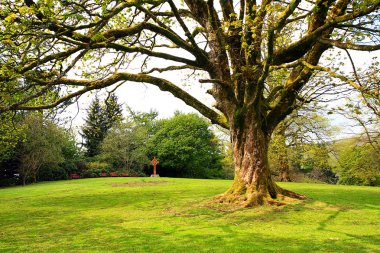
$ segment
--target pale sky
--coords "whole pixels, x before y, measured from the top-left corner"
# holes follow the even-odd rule
[[[147,112],[151,109],[155,109],[159,114],[159,118],[168,118],[173,116],[174,112],[178,110],[187,113],[197,111],[172,95],[168,92],[160,91],[155,85],[127,82],[117,89],[116,93],[119,99],[119,102],[129,106],[135,111]],[[167,72],[163,74],[157,74],[156,76],[165,78],[175,83],[184,84],[184,89],[201,101],[211,107],[213,99],[210,95],[206,94],[207,85],[200,85],[197,80],[201,78],[199,77],[194,78],[191,80],[187,80],[185,76],[186,73],[172,72]],[[91,93],[85,94],[79,100],[80,109],[78,114],[73,121],[73,127],[77,132],[83,123],[83,119],[86,115],[85,110],[89,105],[95,94],[95,92]],[[342,115],[329,115],[330,120],[334,126],[340,126],[342,130],[341,136],[347,136],[351,133],[355,133],[359,130],[349,126],[353,123],[349,123]],[[352,55],[355,60],[356,67],[364,66],[374,55],[374,53],[364,52],[353,52]],[[77,110],[76,104],[69,107],[64,114],[64,117],[68,115],[72,116],[76,115],[78,108]],[[351,72],[351,66],[348,64],[343,68]],[[330,108],[335,105],[328,104],[325,108]],[[99,91],[99,94],[105,94],[104,91]],[[112,86],[108,89],[111,90]],[[159,61],[157,64],[161,64]]]

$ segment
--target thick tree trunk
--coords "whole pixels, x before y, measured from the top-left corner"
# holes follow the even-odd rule
[[[288,160],[288,155],[286,142],[285,135],[285,124],[281,122],[278,126],[279,129],[278,134],[280,135],[280,139],[281,143],[279,143],[280,147],[279,148],[278,157],[279,163],[280,181],[283,182],[291,182],[290,173],[290,168]]]
[[[272,179],[268,162],[268,147],[270,139],[270,135],[263,130],[256,121],[247,122],[246,120],[242,127],[231,130],[231,134],[234,152],[235,172],[235,176],[233,184],[228,191],[219,197],[219,202],[234,204],[245,207],[269,204],[281,204],[276,198],[286,196],[297,198],[301,198],[304,196],[280,188]]]

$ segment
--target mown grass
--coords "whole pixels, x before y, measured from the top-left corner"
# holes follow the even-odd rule
[[[230,185],[232,181],[159,178],[101,178],[43,183],[22,187],[0,189],[0,252],[380,252],[380,188],[290,183],[280,184],[286,188],[307,195],[308,199],[301,203],[278,207],[263,207],[239,210],[231,212],[210,203],[212,196],[224,192]]]

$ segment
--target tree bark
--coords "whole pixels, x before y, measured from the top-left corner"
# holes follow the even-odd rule
[[[280,136],[280,141],[281,141],[279,149],[278,157],[279,163],[280,181],[283,182],[291,182],[290,173],[290,168],[288,160],[288,155],[286,142],[285,135],[285,125],[283,122],[278,125],[278,133]]]
[[[233,146],[235,167],[235,176],[234,181],[229,190],[222,195],[218,197],[219,202],[239,205],[245,207],[273,204],[277,205],[282,203],[277,199],[284,196],[301,199],[305,196],[280,188],[274,181],[271,175],[268,160],[268,148],[271,134],[266,131],[267,127],[262,125],[263,120],[258,120],[252,112],[251,115],[244,115],[244,124],[232,124],[231,137]]]

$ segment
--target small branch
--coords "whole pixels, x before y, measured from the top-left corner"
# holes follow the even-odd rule
[[[328,45],[337,47],[343,49],[348,49],[362,51],[375,51],[380,49],[380,44],[378,45],[363,45],[347,43],[341,42],[341,41],[324,38],[320,38],[322,39],[317,40],[321,43]]]
[[[193,67],[195,66],[186,65],[182,65],[184,66],[171,66],[164,68],[153,68],[148,71],[142,72],[140,73],[143,74],[151,74],[153,72],[157,72],[161,73],[167,71],[181,70],[185,69],[202,70],[204,69]]]
[[[221,80],[215,79],[199,79],[199,82],[202,83],[214,83],[219,84],[223,86],[227,86],[228,88],[229,84]]]
[[[351,56],[351,55],[347,49],[344,49],[349,58],[350,61],[354,72],[355,78],[357,82],[361,87],[362,85],[362,83],[361,85],[360,80],[358,76],[354,62]]]
[[[356,89],[360,91],[365,91],[364,87],[361,86],[357,83],[351,80],[344,76],[333,71],[329,68],[319,66],[315,66],[310,64],[305,61],[302,61],[302,64],[308,68],[313,70],[317,70],[326,72],[332,76],[332,77],[337,78],[345,82],[350,85]],[[378,96],[379,94],[376,90],[373,94],[373,95]]]
[[[178,10],[172,0],[168,0],[168,2],[177,20],[185,33],[186,36],[189,40],[196,52],[198,52],[198,56],[202,58],[206,58],[207,60],[207,55],[203,50],[198,47],[198,45],[195,40],[188,28],[181,17],[178,11]]]

